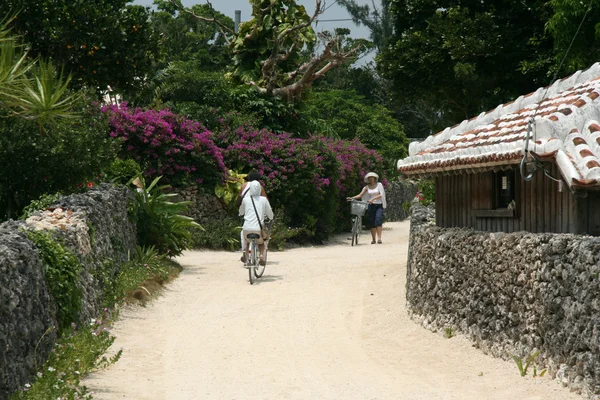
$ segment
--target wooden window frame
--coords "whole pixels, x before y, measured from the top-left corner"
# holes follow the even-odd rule
[[[493,173],[493,188],[492,199],[493,209],[488,209],[472,210],[474,217],[479,218],[513,218],[517,217],[517,202],[520,196],[516,169],[511,169],[509,170],[501,171]],[[515,207],[511,209],[507,207],[500,207],[501,202],[500,195],[501,176],[507,176],[508,178],[507,184],[512,187],[512,191],[511,195],[512,199],[515,203]]]

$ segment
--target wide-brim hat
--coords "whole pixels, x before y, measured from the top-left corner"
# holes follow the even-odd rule
[[[366,174],[364,178],[364,182],[367,183],[369,177],[374,177],[377,181],[379,178],[378,174],[371,172],[370,172]]]

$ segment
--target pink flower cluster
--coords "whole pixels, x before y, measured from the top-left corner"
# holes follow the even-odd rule
[[[142,167],[146,176],[150,177],[163,176],[166,182],[176,185],[185,185],[193,183],[215,183],[223,180],[227,174],[221,149],[214,144],[212,132],[205,129],[197,122],[189,120],[166,109],[160,110],[143,110],[138,108],[130,110],[124,102],[118,106],[112,105],[103,107],[102,111],[109,114],[110,128],[110,136],[123,141],[122,156],[136,160]]]

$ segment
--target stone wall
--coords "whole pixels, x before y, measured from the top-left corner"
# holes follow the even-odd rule
[[[511,359],[511,355],[524,356],[540,351],[538,364],[548,368],[550,374],[564,384],[592,399],[600,399],[600,238],[567,234],[493,233],[480,232],[469,229],[445,229],[432,226],[431,219],[423,218],[422,206],[416,204],[411,223],[411,239],[407,277],[407,299],[412,317],[431,330],[450,328],[465,334],[484,352],[505,359]]]
[[[190,201],[189,210],[186,214],[191,217],[201,225],[207,222],[222,219],[227,216],[226,207],[214,193],[207,192],[202,190],[197,187],[190,187],[185,189],[178,191],[179,197],[174,201]]]
[[[27,238],[26,234],[20,228],[25,224],[11,221],[0,225],[0,399],[6,399],[10,393],[27,382],[35,372],[35,365],[43,363],[56,339],[56,331],[50,331],[44,336],[49,327],[56,326],[56,307],[44,280],[44,270],[36,248]],[[35,349],[38,342],[40,343],[36,353]]]
[[[37,364],[43,363],[56,340],[56,315],[56,305],[46,285],[44,270],[37,248],[27,237],[26,229],[46,230],[62,241],[77,256],[84,266],[79,278],[79,285],[83,293],[82,308],[79,317],[79,323],[86,323],[100,314],[103,295],[104,280],[116,275],[119,267],[128,258],[128,252],[135,250],[136,242],[135,225],[128,218],[127,211],[131,194],[127,188],[103,185],[86,193],[64,197],[47,210],[38,212],[25,221],[10,221],[0,225],[0,350],[0,398],[7,398],[9,394],[30,380]],[[99,274],[101,268],[105,273]]]
[[[404,203],[410,203],[415,197],[418,189],[416,184],[408,181],[396,181],[391,183],[386,189],[386,195],[387,207],[384,214],[387,221],[400,221],[405,219],[409,216],[403,206]]]

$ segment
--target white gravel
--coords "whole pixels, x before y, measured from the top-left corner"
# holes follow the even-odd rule
[[[160,298],[146,308],[136,307],[124,309],[114,331],[117,337],[112,350],[124,349],[123,358],[107,370],[95,373],[84,381],[98,399],[319,399],[344,400],[357,399],[422,400],[447,399],[521,399],[558,400],[581,399],[549,378],[520,377],[516,365],[483,354],[462,337],[445,338],[439,333],[431,333],[408,319],[405,307],[405,268],[408,240],[408,222],[384,224],[383,244],[371,245],[367,233],[363,234],[361,244],[352,248],[345,236],[339,236],[328,245],[288,250],[280,253],[270,252],[265,276],[255,285],[249,285],[247,271],[241,268],[238,252],[186,252],[179,260],[185,269]]]

